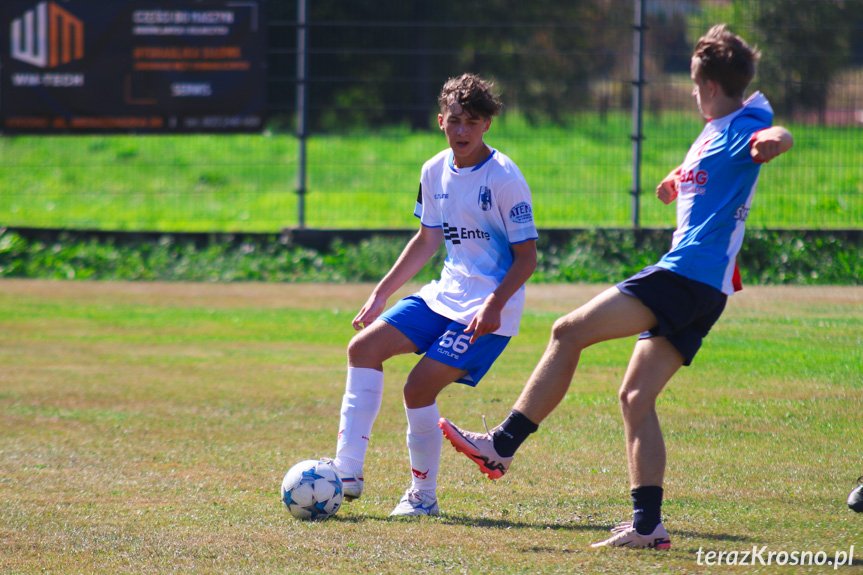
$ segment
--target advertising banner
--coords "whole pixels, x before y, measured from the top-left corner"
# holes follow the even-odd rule
[[[266,109],[266,31],[263,0],[244,1],[210,0],[191,1],[89,0],[1,0],[0,5],[0,129],[4,134],[254,132],[262,131]]]

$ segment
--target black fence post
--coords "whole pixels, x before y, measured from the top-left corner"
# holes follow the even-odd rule
[[[632,226],[636,229],[640,227],[640,208],[641,174],[643,131],[643,89],[646,83],[644,76],[644,35],[646,28],[644,22],[645,0],[634,0],[635,20],[633,27],[634,31],[633,54],[633,118],[634,132],[632,136],[633,146],[633,177],[631,194],[632,198]]]
[[[307,54],[306,0],[298,0],[297,17],[297,105],[296,103],[298,150],[297,187],[296,192],[298,196],[298,228],[305,228],[306,165],[307,111],[306,103],[307,89],[307,78],[306,74]]]

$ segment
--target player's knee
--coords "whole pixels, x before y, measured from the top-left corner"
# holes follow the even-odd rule
[[[403,397],[405,405],[410,408],[419,407],[430,404],[427,388],[419,383],[414,379],[409,376],[407,381],[403,389]],[[434,402],[434,397],[432,397],[430,402]]]
[[[556,320],[553,325],[551,332],[551,341],[555,344],[571,348],[582,348],[584,345],[580,337],[582,335],[576,324],[570,321],[568,317],[564,316]]]
[[[370,367],[375,368],[383,362],[385,358],[380,357],[380,353],[372,338],[369,338],[365,332],[361,332],[352,338],[347,347],[347,356],[349,365],[355,367]]]
[[[621,408],[624,414],[642,413],[655,408],[655,397],[636,388],[628,388],[624,386],[619,391],[618,398]]]
[[[360,338],[361,333],[353,337],[350,341],[347,347],[347,353],[348,359],[350,364],[353,364],[355,360],[363,356],[364,348],[363,342]]]

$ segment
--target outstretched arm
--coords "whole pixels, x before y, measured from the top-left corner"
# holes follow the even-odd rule
[[[537,261],[536,240],[528,241],[511,245],[514,257],[513,263],[496,289],[486,299],[483,305],[463,332],[471,334],[470,344],[474,343],[479,337],[496,331],[501,326],[501,311],[512,296],[529,278],[536,269]]]
[[[755,133],[750,142],[750,149],[751,155],[754,161],[760,163],[765,163],[790,150],[793,146],[793,136],[788,130],[781,126],[774,126]]]
[[[410,240],[391,269],[377,285],[363,307],[352,321],[353,328],[358,331],[374,322],[385,309],[387,299],[396,291],[416,275],[436,252],[443,238],[443,229],[439,227],[433,228],[422,226],[415,236]]]
[[[656,188],[656,197],[665,204],[669,204],[677,198],[681,171],[682,166],[678,166],[664,178]]]

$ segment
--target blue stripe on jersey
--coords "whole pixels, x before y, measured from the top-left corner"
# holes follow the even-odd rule
[[[681,167],[681,181],[678,188],[677,225],[671,249],[656,265],[716,288],[729,295],[734,293],[731,280],[736,257],[742,243],[746,219],[753,197],[761,165],[754,163],[749,152],[752,134],[772,124],[772,112],[765,98],[759,93],[755,99],[750,99],[739,114],[711,121],[693,145]]]
[[[472,172],[476,171],[480,169],[495,155],[496,151],[495,149],[492,149],[490,154],[481,162],[475,166],[471,170]],[[454,165],[454,153],[450,152],[447,162],[448,166],[453,173],[458,173],[458,169]]]

